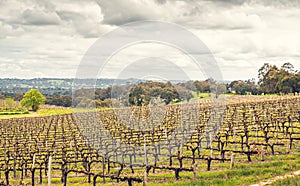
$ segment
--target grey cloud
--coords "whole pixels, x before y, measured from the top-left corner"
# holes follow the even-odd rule
[[[56,7],[51,1],[45,1],[41,0],[43,1],[39,0],[34,0],[32,1],[40,7],[46,10],[51,11],[55,11]]]
[[[300,7],[300,1],[298,0],[206,0],[215,3],[220,3],[223,5],[237,5],[248,4],[252,5],[256,4],[266,6],[271,6],[280,8],[280,7],[284,8],[285,7]]]
[[[245,0],[231,0],[230,2],[218,0],[212,1],[180,0],[176,1],[167,0],[159,1],[131,1],[133,0],[125,1],[120,0],[114,1],[110,1],[98,0],[97,2],[101,8],[103,16],[103,23],[113,25],[120,25],[128,23],[128,22],[146,20],[155,20],[155,19],[174,22],[186,26],[199,29],[224,29],[228,30],[245,29],[250,29],[262,26],[262,23],[258,15],[249,15],[243,12],[235,12],[234,7],[229,8],[220,4],[221,2],[224,4],[240,4]],[[117,2],[118,7],[114,6]]]
[[[167,21],[179,24],[193,31],[214,53],[219,60],[221,68],[225,69],[225,80],[229,77],[233,79],[244,77],[250,77],[249,72],[255,75],[257,71],[250,71],[248,62],[253,65],[253,69],[260,66],[265,62],[279,62],[283,60],[292,62],[296,66],[299,62],[299,47],[300,41],[298,37],[300,29],[299,23],[300,15],[298,8],[300,0],[174,0],[85,0],[55,0],[51,1],[37,0],[0,0],[0,77],[27,77],[44,76],[70,77],[75,73],[77,66],[88,47],[92,45],[96,38],[119,25],[133,21],[149,19]],[[23,63],[27,67],[26,72],[21,68]],[[73,50],[68,52],[68,47]],[[235,66],[234,70],[229,68]],[[166,55],[165,51],[161,52]],[[275,56],[276,59],[270,58]]]
[[[166,0],[156,0],[157,3],[162,4],[166,3],[168,1]]]
[[[67,21],[72,25],[73,25],[77,33],[86,38],[96,38],[102,36],[100,35],[110,30],[111,28],[111,26],[102,24],[100,22],[100,16],[98,22],[94,20],[89,19],[89,17],[87,17],[77,12],[65,11],[58,11],[58,15],[60,16],[62,20]]]
[[[8,0],[2,0],[0,3],[0,19],[4,19],[6,23],[13,25],[21,25],[19,26],[26,25],[40,26],[51,25],[59,25],[61,20],[54,10],[56,9],[55,5],[47,1],[31,0],[22,1],[14,0],[6,1]]]
[[[158,13],[157,9],[159,5],[163,4],[167,1],[165,0],[151,1],[134,1],[130,0],[126,1],[120,0],[111,1],[103,0],[97,0],[97,2],[101,8],[104,17],[103,22],[104,24],[119,25],[124,24],[130,22],[143,20],[150,19],[154,19],[158,18],[157,13]]]
[[[34,10],[28,9],[24,11],[22,15],[23,20],[21,21],[25,24],[36,25],[59,25],[60,23],[60,19],[58,15],[54,12],[46,12],[39,10]]]
[[[84,18],[84,17],[77,13],[69,11],[58,11],[57,13],[61,18],[62,19],[66,21],[81,20],[85,19]]]
[[[24,31],[23,29],[17,26],[12,25],[8,24],[3,21],[0,20],[0,40],[2,37],[2,39],[7,37],[10,36],[17,36],[23,33]]]

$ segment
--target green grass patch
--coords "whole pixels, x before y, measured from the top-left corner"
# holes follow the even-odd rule
[[[300,169],[300,155],[298,154],[290,155],[286,155],[274,157],[272,161],[259,162],[243,163],[236,163],[235,169],[229,170],[231,169],[213,171],[207,172],[201,172],[197,173],[197,179],[193,181],[193,175],[189,172],[184,172],[180,173],[181,180],[174,180],[174,172],[152,175],[149,177],[150,183],[149,185],[156,186],[177,186],[181,185],[185,186],[202,185],[222,185],[226,186],[233,185],[247,185],[252,184],[281,175]],[[291,183],[293,180],[287,180],[283,183]],[[224,163],[223,166],[227,164],[228,168],[230,163]],[[288,184],[282,184],[285,185],[290,185]]]
[[[41,116],[48,116],[55,115],[70,114],[78,112],[90,112],[104,110],[109,110],[113,108],[100,108],[94,109],[96,108],[88,109],[83,108],[81,109],[67,108],[63,108],[61,109],[42,109],[38,110],[38,115]]]
[[[12,115],[25,114],[29,114],[29,112],[27,111],[23,112],[0,112],[0,115]]]
[[[271,186],[288,186],[286,185],[291,186],[300,186],[300,177],[299,175],[296,177],[291,177],[280,180],[278,180],[271,184]]]
[[[55,115],[66,114],[70,114],[74,112],[74,109],[70,109],[72,108],[68,109],[42,109],[38,110],[38,115],[41,116],[48,116]]]

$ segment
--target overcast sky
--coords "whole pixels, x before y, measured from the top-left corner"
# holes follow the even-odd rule
[[[186,28],[202,40],[212,52],[219,66],[225,80],[257,78],[257,71],[265,62],[280,65],[286,62],[291,62],[299,71],[300,67],[300,0],[210,0],[204,1],[194,0],[97,0],[93,1],[75,0],[0,0],[0,78],[66,77],[74,78],[79,64],[86,51],[98,38],[122,25],[133,21],[152,20],[159,20],[178,24]],[[126,50],[128,56],[140,55],[136,50]],[[118,76],[107,71],[105,77]],[[153,52],[165,53],[161,50],[153,49]],[[147,56],[151,58],[151,51]]]

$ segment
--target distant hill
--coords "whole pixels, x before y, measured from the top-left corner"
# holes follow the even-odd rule
[[[91,88],[106,88],[113,85],[124,85],[128,83],[135,84],[140,82],[144,82],[146,80],[133,79],[135,78],[127,79],[97,79],[96,85],[93,79],[78,79],[74,81],[74,79],[56,78],[45,78],[23,79],[17,79],[5,78],[0,80],[0,93],[6,95],[13,95],[17,93],[24,93],[31,89],[36,88],[40,90],[44,95],[52,95],[59,94],[63,95],[67,94],[71,94],[72,89],[74,84],[78,87]],[[171,82],[174,83],[183,82],[175,80]]]
[[[45,78],[23,79],[14,79],[6,78],[4,79],[0,79],[0,93],[7,95],[11,94],[20,93],[24,93],[33,88],[35,88],[39,89],[42,93],[46,95],[63,94],[71,94],[72,87],[74,83],[74,79],[49,78]],[[89,79],[82,79],[78,81],[76,81],[76,85],[80,84],[81,86],[86,87],[106,88],[107,87],[113,85],[116,80],[112,79],[101,79],[97,80],[97,83],[92,85],[93,80]],[[125,80],[121,81],[117,81],[120,83],[126,83],[131,81],[129,80]]]

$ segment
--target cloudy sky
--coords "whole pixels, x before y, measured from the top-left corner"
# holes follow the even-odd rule
[[[175,23],[184,27],[196,35],[212,51],[225,80],[257,78],[257,70],[265,63],[281,65],[285,62],[291,62],[299,71],[300,67],[300,0],[208,0],[204,1],[196,0],[85,0],[55,0],[51,1],[41,0],[0,0],[0,78],[64,77],[75,78],[77,68],[86,52],[98,38],[122,25],[133,21],[156,20]],[[158,53],[168,55],[164,50],[160,50],[147,46],[141,46],[140,51],[128,48],[119,56],[123,56],[122,61],[129,60],[124,53],[128,56],[140,55],[145,48],[148,52],[147,57],[151,57],[151,50],[156,57]],[[107,70],[104,77],[112,77],[116,75]]]

